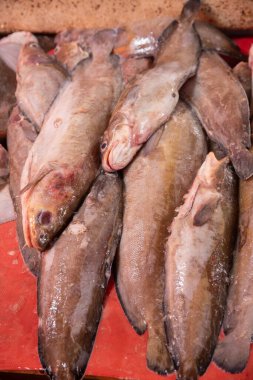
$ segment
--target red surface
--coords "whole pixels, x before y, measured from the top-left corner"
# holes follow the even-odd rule
[[[33,370],[41,368],[37,350],[37,324],[36,299],[36,280],[24,264],[18,246],[15,229],[15,221],[0,225],[0,256],[1,260],[0,275],[0,370]],[[146,334],[138,336],[128,322],[119,304],[113,283],[111,282],[108,289],[101,321],[93,350],[86,373],[90,375],[110,376],[124,379],[145,380],[157,380],[166,378],[152,373],[146,367],[145,355],[146,347]],[[233,375],[222,372],[212,362],[205,375],[200,379],[207,380],[253,380],[253,352],[251,351],[250,359],[247,367],[241,374]],[[252,39],[236,39],[246,53],[250,45],[253,41]],[[175,380],[175,375],[169,375],[168,380]]]

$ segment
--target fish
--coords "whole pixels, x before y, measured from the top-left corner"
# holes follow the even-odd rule
[[[63,69],[51,55],[47,55],[37,42],[31,42],[24,45],[21,49],[19,56],[17,67],[17,87],[16,92],[17,104],[26,117],[31,121],[39,132],[45,117],[53,102],[66,80],[68,75],[67,71]]]
[[[104,30],[94,35],[93,53],[91,57],[80,62],[72,74],[71,78],[65,83],[46,117],[40,133],[29,152],[21,178],[21,197],[24,233],[26,244],[39,250],[44,250],[46,247],[61,230],[70,218],[89,189],[98,171],[100,165],[99,156],[99,147],[100,139],[108,123],[110,115],[121,90],[122,81],[121,72],[117,57],[111,54],[114,41],[114,32],[110,30]]]
[[[190,187],[200,166],[204,160],[207,150],[205,137],[201,126],[189,107],[180,101],[177,106],[169,121],[151,137],[129,166],[124,171],[124,202],[123,229],[119,249],[116,256],[115,279],[117,292],[122,306],[129,321],[139,335],[148,330],[147,352],[146,356],[148,368],[161,374],[166,374],[174,370],[167,347],[164,327],[163,308],[164,270],[164,245],[168,235],[167,228],[174,216],[176,208],[181,204],[183,195]]]
[[[16,72],[17,85],[16,94],[17,103],[20,109],[39,131],[43,122],[44,118],[52,103],[58,93],[60,88],[65,81],[68,75],[67,71],[63,69],[51,55],[47,55],[43,49],[39,45],[37,38],[29,32],[14,32],[0,41],[0,56]]]
[[[202,52],[197,73],[195,77],[188,80],[186,84],[182,87],[180,94],[184,100],[192,106],[210,139],[219,144],[223,147],[230,158],[237,174],[240,178],[247,179],[253,174],[253,155],[246,149],[251,147],[250,134],[249,111],[249,103],[245,92],[239,81],[233,73],[231,68],[214,52]]]
[[[247,63],[248,62],[240,62],[233,68],[233,72],[240,82],[245,91],[249,101],[251,100],[252,87],[251,80],[251,71]]]
[[[7,128],[7,124],[10,113],[16,102],[15,94],[16,86],[16,77],[14,72],[0,59],[0,74],[1,72],[0,79],[0,139],[6,138]]]
[[[184,6],[179,21],[175,21],[167,27],[159,38],[159,53],[157,56],[155,66],[151,69],[141,74],[124,89],[114,110],[107,129],[104,134],[101,145],[102,165],[105,170],[110,172],[124,168],[129,164],[137,152],[153,133],[166,122],[177,105],[179,97],[178,90],[188,78],[196,73],[200,51],[200,42],[198,36],[193,27],[193,22],[200,5],[198,0],[189,0]]]
[[[210,152],[199,170],[191,188],[185,197],[184,204],[179,208],[178,213],[169,227],[170,234],[167,241],[165,251],[165,285],[164,302],[165,324],[169,347],[177,373],[178,379],[183,380],[189,379],[194,380],[204,374],[212,358],[213,352],[216,346],[225,310],[230,271],[232,263],[237,224],[237,179],[229,164],[228,156],[218,161],[213,152]]]
[[[20,181],[23,168],[24,165],[29,152],[34,142],[37,137],[37,133],[34,126],[24,117],[16,105],[13,110],[9,119],[7,130],[7,143],[9,155],[10,185],[10,192],[17,217],[16,218],[16,228],[19,246],[24,262],[33,275],[37,276],[40,264],[40,253],[36,250],[27,246],[25,242],[23,231],[20,192]]]
[[[85,59],[89,58],[90,54],[89,49],[82,46],[82,45],[75,41],[70,41],[72,42],[65,42],[56,46],[54,50],[54,54],[57,60],[67,69],[68,73],[71,73],[82,60]]]
[[[123,201],[122,192],[122,179],[116,174],[107,174],[102,172],[97,178],[83,204],[69,225],[56,242],[53,247],[43,253],[41,263],[41,268],[38,280],[39,354],[42,364],[51,378],[55,380],[80,380],[85,371],[92,349],[98,326],[101,317],[103,301],[110,276],[112,263],[121,234]]]
[[[160,16],[150,20],[145,20],[133,24],[128,27],[122,27],[119,36],[119,38],[114,50],[114,53],[124,56],[145,57],[155,57],[159,50],[158,39],[163,30],[171,23],[175,20],[168,16]],[[241,52],[239,47],[226,35],[210,23],[198,20],[193,23],[200,38],[203,51],[204,50],[213,50],[224,56],[231,58],[237,61],[246,60],[246,56]]]
[[[227,372],[236,373],[243,371],[247,364],[249,357],[253,325],[253,312],[252,269],[253,256],[252,247],[252,230],[253,221],[251,217],[252,213],[253,205],[252,191],[253,187],[253,177],[245,181],[241,179],[239,187],[239,230],[234,258],[234,262],[232,271],[225,315],[223,323],[223,329],[226,336],[219,343],[216,348],[213,359],[217,365]]]

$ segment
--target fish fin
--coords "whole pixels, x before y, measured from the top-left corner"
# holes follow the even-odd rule
[[[146,156],[148,155],[155,149],[159,142],[163,133],[165,126],[162,126],[153,134],[145,144],[142,150],[143,155]]]
[[[110,55],[112,53],[115,43],[116,43],[117,35],[118,34],[116,29],[104,29],[100,31],[99,31],[92,36],[89,41],[91,48],[93,59],[97,61],[103,61],[105,57]]]
[[[237,174],[240,178],[245,180],[249,178],[253,175],[253,153],[248,150],[244,147],[243,147],[239,150],[235,150],[231,149],[230,151],[230,155],[232,163]]]
[[[56,164],[58,163],[53,162],[49,162],[47,165],[41,168],[35,177],[33,181],[30,182],[24,187],[20,190],[20,195],[24,194],[27,191],[34,188],[44,177],[52,171],[60,167]]]
[[[188,22],[192,23],[194,20],[196,15],[199,10],[200,6],[200,0],[188,0],[185,4],[182,10],[180,17],[180,22]]]
[[[167,40],[170,36],[175,30],[178,26],[178,22],[177,20],[173,20],[168,26],[162,33],[159,37],[158,40],[158,46],[162,46]]]
[[[216,364],[221,368],[226,371],[232,373],[239,373],[243,371],[247,364],[249,358],[250,346],[250,336],[247,340],[245,337],[235,337],[235,335],[231,333],[226,336],[217,346],[214,355],[213,359]]]
[[[167,347],[166,343],[165,332],[159,331],[153,327],[148,329],[148,334],[147,351],[146,355],[147,365],[149,369],[161,375],[166,375],[174,371],[174,366]],[[162,328],[163,326],[161,322]]]
[[[199,376],[196,364],[194,365],[190,365],[192,364],[187,361],[185,361],[184,364],[180,365],[178,370],[177,371],[177,380],[196,380],[200,377]]]
[[[216,208],[219,201],[219,196],[214,196],[216,197],[210,198],[209,197],[208,202],[201,205],[193,217],[193,225],[196,226],[202,226],[208,222],[212,216]]]
[[[129,322],[134,329],[137,334],[140,335],[144,334],[144,331],[145,333],[147,327],[145,322],[142,317],[135,315],[137,314],[132,311],[130,311],[127,307],[126,303],[123,300],[123,298],[119,289],[119,287],[117,281],[117,274],[116,276],[114,272],[115,282],[115,284],[116,292],[122,308]]]

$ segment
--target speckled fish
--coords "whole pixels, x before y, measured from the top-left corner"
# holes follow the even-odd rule
[[[203,52],[201,55],[198,70],[196,76],[188,81],[181,90],[181,94],[184,99],[191,104],[211,140],[220,144],[229,156],[238,175],[242,178],[249,178],[253,173],[253,155],[246,149],[251,146],[250,135],[249,110],[249,103],[245,92],[239,81],[235,76],[229,66],[215,52]]]
[[[252,87],[251,80],[251,71],[247,63],[245,62],[240,62],[233,68],[233,72],[237,78],[238,78],[246,93],[249,101],[251,100]]]
[[[70,218],[93,181],[99,167],[99,141],[107,125],[112,110],[121,90],[121,74],[117,56],[110,55],[113,46],[114,34],[113,30],[106,30],[97,33],[94,37],[92,57],[81,62],[73,72],[71,80],[66,82],[56,100],[52,106],[44,122],[40,133],[29,153],[22,175],[21,181],[23,224],[25,240],[28,246],[43,250]]]
[[[253,207],[253,179],[251,178],[246,181],[240,180],[239,197],[239,233],[235,255],[227,303],[227,307],[223,325],[225,337],[217,346],[214,356],[214,360],[218,366],[227,371],[233,373],[241,372],[246,366],[249,358],[251,340],[253,328],[253,291],[252,287],[253,275],[253,251],[252,247],[253,235],[253,221],[252,217]]]
[[[159,39],[159,52],[156,59],[155,67],[138,76],[122,93],[116,106],[107,129],[104,134],[103,141],[101,145],[102,161],[103,168],[107,171],[112,171],[124,168],[129,163],[140,148],[157,129],[168,120],[171,114],[177,105],[179,96],[178,91],[179,89],[189,77],[195,74],[197,68],[200,45],[199,38],[192,25],[196,14],[199,8],[199,0],[189,0],[185,5],[182,11],[179,21],[174,21],[163,33]]]
[[[34,275],[38,274],[40,258],[40,253],[36,250],[27,246],[25,242],[23,231],[20,192],[20,180],[23,168],[29,152],[37,136],[35,129],[31,123],[22,115],[17,106],[13,110],[8,123],[7,134],[7,140],[9,156],[10,178],[10,191],[17,217],[16,222],[16,227],[20,251],[21,251],[24,261],[27,266]]]
[[[117,258],[116,277],[117,291],[124,310],[127,316],[137,333],[141,334],[148,330],[147,356],[147,364],[150,369],[163,374],[173,371],[173,366],[166,345],[162,304],[163,300],[164,280],[164,245],[168,234],[167,227],[171,222],[175,214],[175,209],[181,204],[183,195],[189,188],[206,155],[206,142],[201,126],[189,108],[184,103],[180,102],[167,123],[153,135],[124,173],[124,209],[122,238]]]
[[[103,301],[111,271],[111,267],[120,236],[122,220],[122,184],[118,175],[101,173],[98,177],[82,206],[70,224],[51,249],[43,253],[38,284],[39,348],[39,353],[43,366],[53,380],[76,380],[81,379],[86,367],[92,349],[102,310]]]
[[[170,16],[160,16],[150,20],[146,20],[134,24],[129,27],[124,28],[119,36],[118,42],[115,48],[115,54],[126,56],[145,57],[156,56],[158,49],[158,39],[162,32],[173,20]],[[194,25],[201,40],[202,48],[205,50],[215,50],[220,54],[238,60],[246,60],[245,56],[241,53],[240,49],[232,40],[219,30],[209,23],[201,21],[195,21]]]
[[[12,109],[16,102],[15,96],[16,84],[16,79],[15,74],[0,58],[0,139],[7,137],[6,136],[8,119]]]
[[[218,338],[224,314],[229,278],[233,255],[234,239],[236,235],[237,219],[237,189],[235,176],[228,164],[228,157],[218,161],[211,151],[206,158],[197,175],[191,188],[170,227],[170,234],[166,247],[165,271],[166,270],[164,303],[166,320],[165,319],[169,348],[180,380],[195,380],[205,372],[211,360]]]

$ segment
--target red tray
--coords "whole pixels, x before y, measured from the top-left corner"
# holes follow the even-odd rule
[[[15,221],[0,225],[0,256],[1,260],[0,275],[0,371],[33,371],[42,369],[37,352],[37,325],[38,321],[36,307],[36,279],[25,266],[18,248]],[[146,368],[146,351],[147,335],[138,336],[128,322],[121,308],[117,298],[113,282],[112,280],[109,285],[105,301],[104,308],[93,351],[85,374],[90,375],[113,377],[122,379],[145,380],[159,380],[167,378],[155,374]],[[251,352],[250,359],[246,368],[241,374],[233,375],[222,372],[212,362],[202,380],[253,380],[253,352]],[[241,47],[243,52],[247,53],[253,38],[235,39]],[[175,375],[169,375],[168,380],[175,380]]]

